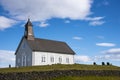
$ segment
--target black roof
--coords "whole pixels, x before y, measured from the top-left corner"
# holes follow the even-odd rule
[[[33,51],[37,51],[50,52],[60,53],[67,54],[72,54],[72,55],[76,53],[64,42],[51,40],[36,38],[33,39],[35,40],[28,40],[26,39],[29,45]]]

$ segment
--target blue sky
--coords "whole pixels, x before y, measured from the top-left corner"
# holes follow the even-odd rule
[[[14,53],[21,39],[24,34],[24,26],[27,21],[28,17],[30,18],[33,24],[33,26],[35,37],[48,39],[62,41],[66,42],[76,53],[75,57],[75,61],[76,63],[85,64],[91,64],[94,62],[98,63],[96,64],[101,64],[101,62],[109,62],[113,64],[114,65],[120,66],[120,36],[119,38],[120,30],[120,13],[119,6],[120,0],[50,0],[52,1],[44,0],[18,0],[20,1],[12,0],[0,0],[0,52],[0,67],[7,67],[11,63],[13,67],[14,66],[15,58]]]

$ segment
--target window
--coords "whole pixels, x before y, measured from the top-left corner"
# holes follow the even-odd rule
[[[59,57],[59,63],[63,62],[62,61],[62,57]]]
[[[50,60],[52,62],[54,62],[54,57],[51,57]]]
[[[45,56],[42,56],[42,61],[40,62],[45,62]]]
[[[69,58],[66,58],[66,63],[69,63]]]

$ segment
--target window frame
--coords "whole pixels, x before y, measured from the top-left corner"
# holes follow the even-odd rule
[[[68,62],[69,64],[70,60],[67,56],[66,61],[67,64]]]
[[[50,57],[50,60],[53,64],[54,62],[54,57],[52,57],[54,56]]]
[[[46,62],[46,57],[44,56],[41,57],[41,62]]]
[[[61,55],[58,59],[59,63],[62,63],[62,58]]]

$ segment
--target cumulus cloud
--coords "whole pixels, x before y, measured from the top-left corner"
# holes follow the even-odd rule
[[[74,20],[82,20],[84,19],[91,14],[91,11],[90,11],[92,4],[93,0],[49,0],[51,1],[45,0],[18,0],[20,1],[16,0],[0,0],[0,3],[6,11],[8,11],[11,16],[20,20],[24,20],[29,16],[31,17],[33,21],[44,21],[48,19],[55,18],[68,18]]]
[[[90,57],[89,56],[81,55],[75,55],[75,62],[87,62],[91,61]]]
[[[109,47],[113,47],[117,45],[113,43],[112,43],[96,43],[97,46]]]
[[[10,27],[16,23],[16,21],[12,19],[6,18],[8,17],[0,16],[0,30],[3,30]]]
[[[73,39],[78,40],[82,40],[84,38],[76,36],[74,37],[73,38]]]
[[[13,66],[15,66],[15,60],[14,51],[2,50],[0,50],[0,67],[8,67],[9,63],[10,64]]]

